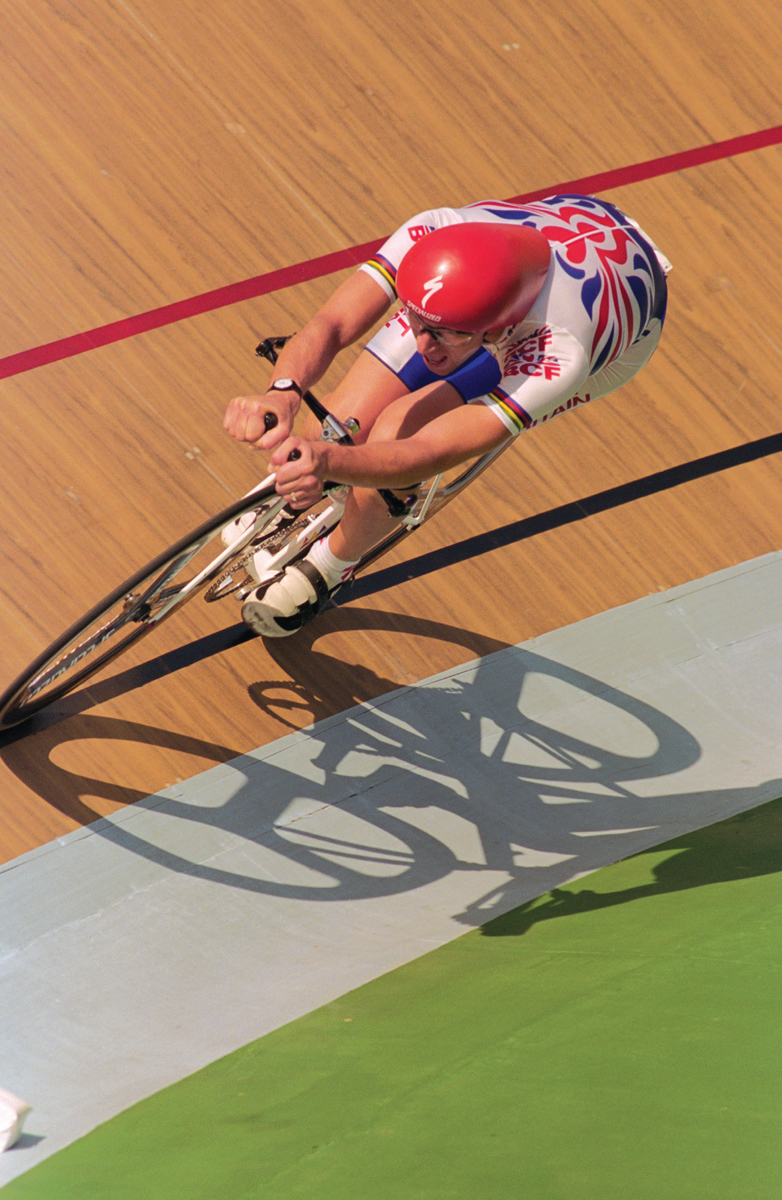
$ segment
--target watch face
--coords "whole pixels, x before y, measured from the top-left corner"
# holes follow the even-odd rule
[[[271,385],[274,390],[298,390],[294,380],[287,378],[280,378]]]

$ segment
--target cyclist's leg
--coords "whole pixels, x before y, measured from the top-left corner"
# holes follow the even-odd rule
[[[378,331],[327,403],[343,420],[352,415],[361,423],[361,433],[354,439],[359,445],[368,440],[394,441],[410,436],[437,417],[463,403],[462,395],[454,389],[442,387],[444,380],[429,370],[417,352],[416,341],[408,324],[396,315]],[[351,490],[343,519],[328,539],[329,549],[340,564],[355,563],[394,528],[387,508],[375,489],[356,489]],[[430,384],[436,384],[438,395],[432,397]]]
[[[353,437],[357,444],[364,444],[378,416],[394,401],[409,395],[409,389],[394,371],[369,351],[364,350],[334,390],[322,399],[328,410],[343,421],[354,417],[359,423],[359,432]],[[304,425],[303,436],[316,441],[320,436],[321,425],[314,416],[309,415]]]
[[[371,439],[391,441],[409,436],[443,413],[462,405],[462,396],[452,387],[442,388],[444,380],[421,368],[413,336],[393,320],[370,342],[371,349],[362,353],[337,389],[325,400],[328,408],[343,420],[354,416],[362,428],[354,440],[360,444]],[[267,636],[286,636],[312,619],[346,578],[360,558],[393,530],[395,524],[376,489],[350,488],[343,517],[338,526],[303,559],[285,570],[283,576],[248,596],[242,610],[243,619],[257,633]],[[318,425],[311,423],[304,428],[304,436],[319,437]],[[430,380],[435,380],[436,395]]]
[[[348,562],[356,562],[391,530],[395,523],[377,490],[368,488],[352,488],[340,523],[329,537],[329,548],[336,558]],[[368,441],[397,441],[411,436],[431,421],[447,412],[462,407],[464,402],[458,392],[451,387],[444,388],[441,382],[399,399],[388,405],[376,419],[368,436]]]

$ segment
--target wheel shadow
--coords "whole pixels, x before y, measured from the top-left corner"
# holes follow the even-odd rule
[[[30,789],[108,842],[167,873],[190,876],[258,895],[297,901],[373,899],[408,892],[460,875],[464,906],[457,918],[472,927],[560,887],[577,876],[666,840],[678,828],[701,825],[770,800],[778,781],[755,787],[702,791],[682,789],[682,779],[703,753],[694,735],[665,712],[610,684],[545,656],[428,619],[342,608],[293,639],[264,645],[270,659],[297,680],[295,693],[279,698],[279,681],[259,680],[249,688],[251,699],[297,732],[252,754],[163,730],[89,714],[86,708],[236,644],[245,636],[234,629],[99,683],[69,699],[76,712],[66,720],[67,701],[0,749],[4,762]],[[199,777],[199,789],[171,789],[152,797],[113,783],[70,773],[55,764],[57,747],[80,738],[130,739],[228,764],[215,778]],[[328,654],[328,634],[389,631],[452,642],[477,660],[407,690],[368,667],[345,667]],[[86,794],[136,809],[104,819],[82,799]],[[549,916],[565,912],[572,902],[553,892]],[[299,719],[304,705],[318,725],[302,734]],[[328,699],[317,687],[324,678],[330,679]],[[333,678],[342,674],[335,708]],[[537,909],[519,919],[538,921]]]
[[[140,723],[93,715],[90,710],[245,644],[258,648],[258,659],[270,658],[288,678],[264,678],[248,686],[248,696],[256,706],[290,729],[300,729],[303,711],[313,723],[399,688],[399,682],[361,664],[348,666],[314,645],[335,631],[394,632],[459,644],[479,658],[506,648],[508,644],[450,626],[418,618],[402,617],[392,613],[343,609],[326,611],[316,626],[308,626],[297,638],[275,642],[256,639],[243,623],[231,626],[79,689],[16,728],[0,733],[0,759],[26,787],[68,818],[84,825],[100,820],[104,814],[83,802],[83,795],[93,795],[116,805],[130,806],[147,797],[148,792],[65,770],[54,761],[59,747],[85,739],[136,742],[220,763],[240,756],[243,750]],[[329,679],[328,696],[322,684],[325,678]]]

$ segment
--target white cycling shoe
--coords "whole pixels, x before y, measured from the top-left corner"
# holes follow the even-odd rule
[[[241,611],[242,619],[255,634],[264,637],[287,637],[296,632],[316,617],[327,604],[330,598],[339,590],[340,584],[330,589],[319,570],[306,558],[297,563],[286,567],[279,579],[266,587],[257,588],[246,598]]]

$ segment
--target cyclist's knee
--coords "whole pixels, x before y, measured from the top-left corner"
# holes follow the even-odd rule
[[[368,440],[394,441],[409,437],[434,418],[416,398],[408,396],[392,402],[377,416]]]
[[[443,391],[433,392],[424,390],[395,399],[379,413],[372,429],[370,440],[380,440],[389,441],[405,439],[412,436],[431,422],[449,411],[462,407],[463,403],[461,396],[455,391]]]

